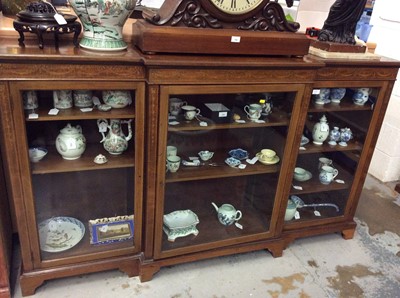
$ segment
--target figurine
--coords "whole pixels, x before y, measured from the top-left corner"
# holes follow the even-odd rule
[[[355,37],[355,32],[357,23],[361,16],[364,10],[367,0],[336,0],[331,7],[327,18],[324,23],[323,27],[320,32],[318,36],[318,41],[334,42],[338,43],[354,45],[356,44]]]

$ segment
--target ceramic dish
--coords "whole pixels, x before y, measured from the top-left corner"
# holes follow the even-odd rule
[[[47,149],[39,147],[35,148],[30,148],[29,151],[29,155],[30,161],[35,163],[39,161],[45,157],[47,155],[48,151]]]
[[[196,227],[199,222],[198,216],[194,212],[189,209],[185,210],[178,210],[170,213],[163,216],[163,223],[164,221],[163,229],[165,233],[166,233],[168,237],[168,241],[175,241],[176,238],[186,236],[192,234],[196,236],[199,232]]]
[[[241,161],[233,157],[230,157],[226,159],[225,162],[227,164],[231,167],[236,167],[241,164]]]
[[[272,165],[277,163],[281,160],[280,159],[278,156],[274,156],[271,160],[267,161],[259,159],[258,161],[263,164],[266,165]]]
[[[54,217],[41,222],[38,226],[40,242],[40,247],[42,251],[51,252],[59,252],[67,250],[73,247],[79,243],[83,237],[85,233],[85,228],[82,222],[74,218],[70,217]]]
[[[239,149],[234,149],[229,151],[229,155],[234,158],[239,160],[243,160],[248,158],[248,156],[249,156],[247,151],[243,149],[237,148]]]
[[[293,179],[297,181],[302,182],[310,180],[312,177],[312,173],[304,169],[297,167],[295,168],[295,172],[293,178]],[[296,173],[296,169],[299,169],[301,172],[301,174]]]
[[[302,134],[301,143],[300,145],[303,146],[309,143],[309,139],[303,135]]]

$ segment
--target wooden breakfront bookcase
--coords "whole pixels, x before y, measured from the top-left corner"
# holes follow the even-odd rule
[[[15,40],[2,39],[0,53],[0,101],[2,136],[1,145],[11,201],[14,207],[22,255],[21,287],[24,295],[30,295],[46,280],[102,270],[119,269],[144,281],[149,281],[161,267],[213,257],[267,248],[277,258],[294,239],[319,234],[340,232],[346,240],[352,238],[356,225],[353,219],[369,164],[400,63],[389,59],[352,61],[324,59],[309,55],[304,57],[264,57],[192,55],[145,55],[131,47],[127,51],[118,53],[97,53],[62,45],[59,50],[48,48],[40,50],[34,46],[18,47]],[[52,90],[91,90],[101,98],[101,90],[128,90],[134,100],[131,106],[106,112],[95,110],[86,114],[75,108],[52,117],[47,114],[52,105]],[[85,234],[78,244],[64,251],[49,252],[41,249],[39,223],[56,216],[69,216],[80,220],[85,228]],[[91,245],[88,220],[134,214],[134,239],[102,245]],[[101,137],[95,122],[100,118],[132,120],[134,138],[129,143],[128,150],[119,156],[107,155],[100,143]],[[68,123],[82,126],[88,147],[80,159],[66,162],[54,149],[54,141],[58,133]],[[350,127],[354,136],[346,146],[313,145],[311,135],[312,127],[324,114],[330,126]],[[197,226],[198,234],[168,240],[163,228],[165,215],[175,211],[190,209],[199,219]],[[224,163],[231,149],[247,150],[250,159],[265,148],[274,150],[280,160],[271,164],[247,163],[244,169],[232,168]],[[176,173],[166,172],[166,146],[175,146],[182,160],[188,161],[201,150],[214,151],[212,159],[197,167],[181,165]],[[177,98],[201,109],[201,115],[191,121],[185,121],[180,114],[174,120],[169,115],[169,98]],[[227,202],[242,212],[241,229],[234,225],[224,226],[219,223],[212,202],[219,206]],[[243,107],[267,97],[273,101],[272,114],[262,117],[260,123],[249,122],[243,111]],[[323,88],[346,88],[346,95],[340,104],[314,105],[314,94]],[[231,120],[221,122],[205,115],[205,104],[221,103],[245,122],[240,124]],[[318,179],[318,162],[321,157],[329,158],[338,170],[337,182],[322,186]],[[289,197],[294,195],[300,197],[305,204],[333,204],[337,207],[298,208],[300,218],[284,221]],[[22,96],[27,91],[36,91],[39,99],[38,119],[31,119],[24,113]],[[42,161],[34,164],[29,161],[27,149],[39,143],[50,151]],[[371,101],[363,106],[353,105],[351,95],[356,88],[369,87]],[[303,182],[293,181],[294,167],[302,167],[312,173],[312,179]],[[99,152],[108,156],[108,164],[94,165],[93,159]],[[303,144],[303,135],[311,141]]]

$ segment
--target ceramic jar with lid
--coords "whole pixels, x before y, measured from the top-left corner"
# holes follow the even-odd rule
[[[329,126],[325,115],[323,115],[320,119],[320,121],[314,125],[312,133],[313,141],[314,144],[317,145],[322,145],[324,141],[328,138],[329,134]]]
[[[60,130],[60,134],[56,137],[56,148],[58,152],[64,159],[69,160],[73,160],[78,159],[82,155],[86,148],[86,139],[82,133],[82,129],[78,124],[75,128],[68,122],[67,126]]]

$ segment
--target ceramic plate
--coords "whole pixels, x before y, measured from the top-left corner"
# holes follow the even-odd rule
[[[248,158],[248,152],[246,150],[238,148],[239,149],[234,149],[229,151],[229,154],[230,156],[239,160],[243,160]]]
[[[163,216],[164,225],[171,229],[179,229],[188,227],[199,223],[199,220],[197,216],[194,212],[189,209],[185,210],[178,210],[170,213]]]
[[[272,165],[278,163],[280,160],[281,159],[277,156],[275,156],[272,160],[268,161],[264,161],[260,159],[258,161],[263,164],[266,165]]]
[[[227,164],[231,167],[236,167],[241,164],[241,161],[233,157],[230,157],[226,159],[225,162]]]
[[[48,252],[59,252],[67,250],[73,247],[80,242],[83,237],[85,233],[85,228],[82,222],[74,218],[70,217],[54,217],[41,222],[38,226],[39,230],[40,246],[41,250]]]

